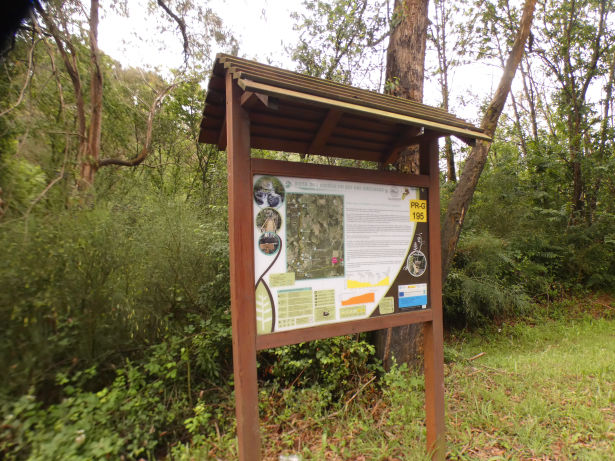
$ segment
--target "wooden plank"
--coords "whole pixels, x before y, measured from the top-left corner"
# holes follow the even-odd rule
[[[432,319],[432,313],[430,309],[424,309],[403,313],[393,314],[359,320],[321,325],[315,327],[305,328],[262,335],[258,335],[256,341],[258,350],[315,340],[364,332],[403,325],[428,322]]]
[[[321,151],[326,144],[342,115],[342,112],[331,108],[327,113],[312,141],[308,149],[310,153]]]
[[[248,91],[246,91],[241,95],[240,106],[247,110],[250,110],[258,101],[254,92]]]
[[[199,136],[199,142],[201,143],[212,144],[216,144],[219,138],[219,130],[215,130],[201,129]]]
[[[313,121],[297,119],[286,116],[278,116],[277,114],[260,112],[253,110],[250,114],[253,133],[255,125],[264,125],[275,126],[286,129],[296,129],[303,132],[310,133],[313,137],[313,133],[318,130],[321,124]],[[355,126],[350,125],[351,128],[341,126],[346,123],[343,117],[332,132],[332,136],[357,140],[369,141],[382,144],[387,146],[391,144],[393,137],[391,130],[387,127],[389,132],[375,131],[370,130],[365,127]],[[370,126],[374,126],[373,122]]]
[[[355,168],[282,161],[252,158],[251,163],[251,167],[253,174],[265,174],[277,176],[286,176],[304,178],[315,178],[376,184],[395,185],[413,187],[429,187],[430,183],[429,176],[423,175],[410,175],[394,171],[374,170]]]
[[[341,126],[341,123],[338,123],[333,134],[340,137],[356,139],[376,142],[389,146],[394,140],[394,136],[389,133],[385,133],[376,131],[372,131],[364,129],[360,129],[357,127],[349,128]]]
[[[262,149],[273,150],[296,153],[313,154],[343,158],[356,159],[378,162],[382,155],[382,151],[372,151],[353,148],[343,148],[335,146],[326,146],[319,151],[313,152],[308,152],[309,143],[298,141],[291,139],[277,139],[261,136],[252,136],[251,143],[252,147]]]
[[[439,171],[439,153],[437,139],[433,136],[426,136],[420,147],[428,161],[421,169],[428,169],[430,181],[428,196],[429,260],[429,291],[430,307],[433,312],[433,320],[424,325],[424,359],[427,442],[427,448],[432,454],[432,460],[443,461],[446,455],[445,434],[444,370],[443,365],[443,331],[442,308],[442,284],[440,222]]]
[[[338,147],[352,150],[353,149],[357,149],[368,150],[378,152],[384,152],[388,145],[384,143],[380,143],[369,140],[337,136],[335,132],[329,139],[326,148],[333,147]]]
[[[224,75],[220,76],[218,76],[214,74],[210,79],[208,85],[208,90],[211,89],[221,92],[225,93],[225,79]]]
[[[353,129],[363,130],[371,132],[376,132],[391,136],[396,136],[400,129],[400,127],[407,127],[394,121],[371,118],[348,112],[344,116],[342,120],[338,123],[339,127]]]
[[[416,127],[407,127],[403,129],[394,143],[385,154],[382,159],[382,162],[388,164],[392,164],[397,161],[402,151],[409,146],[413,144],[413,140],[415,140],[420,132],[420,128]]]
[[[251,126],[251,133],[253,137],[267,137],[273,139],[285,139],[305,142],[308,146],[313,137],[313,134],[309,132],[295,129],[287,129],[282,127],[252,123]]]
[[[267,109],[268,114],[276,113],[281,116],[301,120],[305,120],[320,123],[327,109],[323,107],[317,107],[296,101],[280,100],[278,103],[278,107],[275,112]]]
[[[430,131],[413,137],[410,135],[403,136],[397,142],[395,146],[383,157],[383,162],[391,164],[397,161],[401,152],[408,147],[438,139],[440,137],[445,136],[445,134],[437,131]],[[427,166],[430,164],[425,150],[419,150],[419,157],[420,155],[419,165],[423,164]],[[421,170],[421,174],[429,174],[428,169]]]
[[[365,114],[375,118],[379,118],[396,121],[402,123],[444,132],[454,135],[459,135],[479,139],[490,140],[490,136],[467,129],[457,127],[443,123],[430,121],[417,117],[410,116],[373,108],[362,105],[340,101],[324,97],[312,95],[292,90],[288,90],[248,80],[239,79],[238,83],[244,90],[261,92],[267,94],[296,101],[308,102],[319,107],[335,108],[345,111],[349,111],[361,114]]]
[[[224,93],[211,89],[209,89],[206,96],[206,103],[208,103],[214,105],[224,105],[225,103],[225,97]]]
[[[265,136],[251,136],[251,147],[253,148],[278,151],[301,153],[306,153],[309,146],[309,142],[303,141],[298,141],[290,139],[275,139]]]
[[[205,130],[209,130],[214,131],[220,130],[225,123],[226,122],[225,117],[225,116],[224,112],[222,116],[214,116],[210,115],[206,120]]]
[[[466,144],[470,146],[474,146],[476,144],[476,140],[468,137],[460,136],[455,136],[456,138],[460,140]]]
[[[240,105],[241,92],[231,75],[227,73],[226,82],[226,124],[228,128],[228,194],[229,216],[232,340],[239,461],[257,461],[261,459],[258,411],[258,392],[256,358],[256,322],[254,282],[254,251],[252,221],[252,176],[250,170],[250,139],[248,114]]]
[[[224,117],[225,113],[225,106],[223,105],[219,105],[206,103],[204,111],[205,120],[212,116],[217,117]]]
[[[287,129],[296,129],[311,133],[317,130],[320,125],[318,122],[306,120],[296,119],[271,113],[265,113],[253,111],[250,114],[250,119],[253,125],[263,125],[276,126]]]
[[[429,121],[438,122],[445,122],[453,126],[472,130],[481,133],[485,132],[462,119],[439,108],[412,101],[399,98],[325,80],[294,73],[289,71],[231,57],[235,62],[227,67],[235,78],[251,80],[260,83],[269,84],[290,90],[299,91],[317,96],[326,97],[346,102],[359,103],[365,106],[419,117]]]

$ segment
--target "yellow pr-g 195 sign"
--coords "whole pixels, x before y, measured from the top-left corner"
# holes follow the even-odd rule
[[[427,222],[427,200],[409,200],[410,214],[410,222]]]

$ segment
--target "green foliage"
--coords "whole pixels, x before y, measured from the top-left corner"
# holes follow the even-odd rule
[[[492,147],[490,161],[485,168],[474,197],[445,287],[444,300],[447,322],[458,325],[475,325],[510,316],[521,315],[527,311],[532,300],[541,301],[560,297],[565,292],[579,292],[585,290],[613,290],[615,251],[612,241],[615,234],[615,221],[612,214],[603,208],[596,208],[592,224],[581,222],[571,223],[567,206],[566,166],[558,161],[558,146],[547,144],[531,145],[527,157],[521,157],[515,145],[507,141],[496,141]],[[446,186],[443,190],[445,204],[448,191]]]
[[[70,210],[50,218],[31,216],[27,221],[5,224],[0,237],[5,263],[0,271],[0,282],[4,288],[0,294],[0,312],[4,320],[1,326],[0,358],[3,367],[12,372],[2,375],[2,393],[24,393],[29,387],[51,382],[58,371],[68,372],[104,363],[107,368],[127,355],[139,354],[144,348],[161,340],[169,331],[190,323],[194,328],[216,328],[228,321],[228,281],[226,235],[188,205],[172,200],[150,200],[137,207],[128,204],[102,205],[90,210]],[[213,346],[211,358],[201,356],[201,360],[213,375],[220,374],[219,367],[224,367],[224,352],[216,347],[229,330],[218,330],[219,338],[209,337],[201,346]]]
[[[259,373],[262,379],[266,378],[275,386],[281,388],[304,388],[317,387],[321,396],[320,401],[323,405],[328,405],[336,401],[350,389],[354,388],[362,375],[382,369],[374,360],[375,347],[362,338],[346,336],[332,338],[276,348],[266,352],[261,352],[259,356]]]
[[[520,280],[515,275],[515,263],[502,241],[486,233],[476,235],[465,234],[458,247],[455,267],[449,272],[444,297],[444,304],[446,308],[447,320],[459,325],[475,325],[506,316],[523,314],[529,307],[529,299]]]
[[[137,207],[130,196],[110,204],[102,200],[93,209],[72,209],[51,217],[33,215],[26,221],[4,223],[0,237],[5,263],[0,270],[0,282],[5,289],[0,292],[0,365],[7,373],[2,374],[0,453],[5,459],[52,459],[153,458],[167,451],[169,445],[197,434],[211,434],[213,422],[225,431],[231,424],[227,401],[232,368],[229,303],[227,234],[218,225],[223,216],[208,217],[187,202],[151,196]]]
[[[167,446],[192,435],[212,436],[213,430],[212,422],[226,429],[230,424],[230,415],[226,401],[229,390],[218,395],[206,390],[209,370],[202,367],[199,358],[201,343],[186,339],[191,332],[187,330],[184,336],[171,336],[164,342],[148,349],[148,358],[140,364],[128,362],[116,372],[113,382],[96,392],[83,390],[83,382],[94,378],[98,372],[93,368],[68,376],[59,372],[56,379],[65,396],[59,403],[44,407],[32,394],[23,395],[15,402],[5,402],[2,408],[3,420],[0,435],[0,453],[7,459],[48,459],[52,460],[121,458],[129,459],[152,458],[166,451]],[[192,406],[192,393],[199,395],[197,404]],[[197,392],[191,392],[191,380],[195,383]],[[208,330],[200,330],[201,335],[208,336]],[[192,365],[194,374],[189,373]]]
[[[386,2],[379,0],[364,0],[356,1],[344,0],[324,1],[320,0],[315,2],[303,1],[307,13],[300,14],[294,13],[295,29],[302,31],[299,43],[290,50],[292,59],[298,63],[300,72],[313,76],[348,84],[358,81],[364,81],[374,77],[381,79],[382,58],[378,48],[389,35]],[[380,89],[381,82],[371,82],[373,89]]]

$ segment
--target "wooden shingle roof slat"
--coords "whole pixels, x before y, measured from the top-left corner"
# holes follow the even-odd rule
[[[405,123],[417,126],[422,126],[436,131],[481,139],[491,139],[482,133],[477,131],[450,125],[444,122],[434,122],[418,117],[395,113],[351,103],[341,101],[312,95],[308,95],[291,90],[281,88],[240,79],[238,83],[242,89],[251,91],[260,92],[264,94],[302,101],[308,101],[316,105],[344,110]]]
[[[408,130],[418,133],[428,129],[434,136],[454,135],[467,142],[490,139],[481,129],[441,109],[400,98],[296,73],[228,55],[222,54],[217,56],[208,87],[199,141],[224,146],[222,130],[226,130],[224,120],[226,107],[225,80],[228,73],[244,92],[245,110],[250,114],[251,126],[250,131],[251,147],[256,148],[323,155],[377,161],[394,158],[400,147],[400,138],[404,142]],[[418,142],[416,135],[409,142]]]
[[[426,120],[437,121],[446,121],[457,126],[465,128],[476,128],[464,120],[460,119],[440,108],[428,106],[417,102],[337,83],[308,76],[250,61],[241,60],[231,56],[223,56],[222,61],[235,78],[251,80],[256,82],[268,84],[274,82],[280,87],[292,90],[298,90],[310,94],[327,97],[353,103],[358,103],[370,107],[388,110],[409,115],[423,116]]]

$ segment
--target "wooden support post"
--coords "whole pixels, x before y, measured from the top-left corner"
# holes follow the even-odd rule
[[[252,225],[252,182],[250,162],[250,125],[248,113],[240,106],[241,91],[230,72],[226,74],[226,122],[228,151],[228,197],[230,253],[231,299],[232,334],[234,377],[239,457],[239,461],[257,461],[261,460],[258,412],[258,394],[256,356],[256,333],[254,275],[254,251]]]
[[[421,152],[421,170],[428,169],[430,184],[428,195],[429,256],[429,292],[430,306],[433,313],[432,321],[424,323],[424,362],[425,384],[425,402],[427,437],[427,447],[434,460],[440,461],[445,459],[446,450],[445,441],[445,413],[444,392],[443,339],[441,261],[439,174],[439,163],[438,139],[426,135],[425,140],[420,146]]]
[[[226,117],[225,117],[221,128],[220,131],[217,144],[219,150],[226,150],[227,144],[227,134],[226,125],[227,127],[226,121]]]

